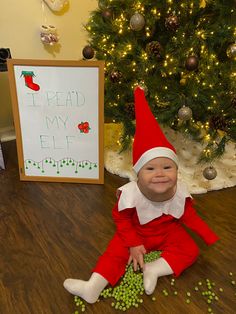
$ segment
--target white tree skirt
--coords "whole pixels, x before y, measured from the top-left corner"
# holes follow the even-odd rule
[[[232,143],[227,144],[225,153],[221,159],[214,161],[212,165],[217,171],[217,177],[213,180],[209,181],[204,178],[202,173],[206,166],[210,166],[207,164],[196,164],[202,148],[201,144],[197,143],[185,138],[182,134],[176,132],[171,129],[163,128],[165,134],[168,139],[174,146],[176,148],[179,159],[179,179],[185,182],[188,186],[190,193],[195,194],[205,193],[212,190],[218,190],[224,188],[231,187],[236,185],[236,157],[235,144],[231,142]],[[132,168],[132,151],[130,150],[120,152],[121,148],[119,141],[122,134],[122,128],[120,124],[108,123],[110,124],[105,124],[105,153],[104,151],[105,166],[106,170],[113,174],[119,175],[121,177],[128,178],[131,182],[137,178]]]

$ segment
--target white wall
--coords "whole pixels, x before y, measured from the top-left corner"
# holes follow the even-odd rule
[[[82,50],[87,41],[87,33],[82,27],[88,20],[90,12],[97,8],[97,0],[69,0],[69,5],[59,13],[51,11],[45,3],[41,0],[1,0],[0,17],[0,48],[10,48],[12,57],[16,59],[37,59],[60,60],[78,60],[82,59]],[[13,124],[10,95],[7,72],[0,72],[0,134],[11,128]],[[48,47],[44,46],[40,39],[40,26],[43,24],[56,26],[60,38],[58,48]]]

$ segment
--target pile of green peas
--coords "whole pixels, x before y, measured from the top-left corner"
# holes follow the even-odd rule
[[[74,312],[74,314],[78,314],[82,312],[85,312],[86,308],[84,301],[78,296],[74,296],[74,301],[78,309]]]
[[[118,310],[125,311],[132,307],[138,307],[143,301],[142,296],[144,292],[143,281],[143,276],[141,271],[134,272],[132,264],[126,266],[126,270],[125,273],[121,279],[120,283],[114,287],[109,287],[105,289],[101,292],[100,297],[105,298],[113,298],[111,305],[114,308]],[[151,262],[159,258],[161,254],[161,251],[153,251],[144,255],[144,262],[146,263]],[[74,301],[78,309],[73,314],[78,314],[85,311],[85,304],[83,300],[79,297],[75,295]]]
[[[107,288],[103,290],[100,296],[104,298],[108,298],[110,297],[114,299],[114,300],[111,304],[112,307],[118,310],[125,311],[132,307],[138,307],[143,301],[142,296],[144,292],[143,281],[143,276],[141,271],[134,272],[132,264],[126,266],[126,271],[119,284],[113,288],[111,287]],[[151,262],[155,260],[160,257],[161,251],[153,251],[144,255],[144,262],[146,263]]]
[[[105,289],[101,292],[100,297],[105,298],[113,298],[111,305],[115,309],[125,311],[132,307],[138,307],[143,301],[142,296],[144,292],[143,281],[143,276],[141,271],[134,272],[132,264],[126,266],[126,270],[124,275],[121,279],[118,285],[114,287],[109,287]],[[200,294],[205,300],[208,306],[207,313],[213,314],[213,310],[211,306],[219,300],[219,296],[217,292],[223,293],[223,288],[216,289],[215,283],[208,279],[198,282],[195,286],[192,293],[190,291],[186,292],[186,298],[185,300],[187,304],[191,303],[192,294]],[[153,251],[149,253],[144,255],[144,262],[146,263],[151,262],[159,258],[161,254],[161,251]],[[77,309],[74,314],[85,312],[85,304],[83,300],[79,297],[75,295],[74,299]],[[173,287],[171,288],[173,295],[177,296],[179,294],[175,289],[175,280],[176,279],[172,278],[170,284]],[[235,280],[232,280],[233,273],[231,271],[229,274],[232,286],[235,287]],[[169,292],[165,288],[163,291],[164,296],[168,296]],[[157,299],[153,296],[152,299],[154,301]]]

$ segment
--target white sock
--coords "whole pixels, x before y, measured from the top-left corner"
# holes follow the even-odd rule
[[[143,272],[143,276],[144,288],[147,295],[148,295],[152,294],[156,286],[157,281],[159,277],[167,275],[173,274],[173,271],[169,265],[164,258],[160,258],[152,262],[148,263],[145,264]]]
[[[108,283],[108,282],[104,277],[99,274],[94,272],[88,281],[79,280],[75,279],[66,279],[63,284],[66,290],[72,294],[80,297],[89,303],[95,303],[103,289],[105,288]]]

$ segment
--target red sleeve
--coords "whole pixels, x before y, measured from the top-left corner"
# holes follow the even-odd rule
[[[206,245],[210,245],[214,243],[218,240],[219,240],[218,236],[215,234],[196,212],[192,205],[193,201],[189,198],[186,200],[185,211],[183,215],[180,219],[181,224],[182,223],[195,232],[208,244]]]
[[[139,237],[135,229],[132,219],[136,212],[135,208],[128,208],[121,211],[118,211],[118,202],[117,202],[112,211],[112,215],[115,223],[116,225],[118,235],[121,237],[124,242],[125,246],[130,247],[132,247],[137,246],[143,244],[142,241],[141,237]]]

